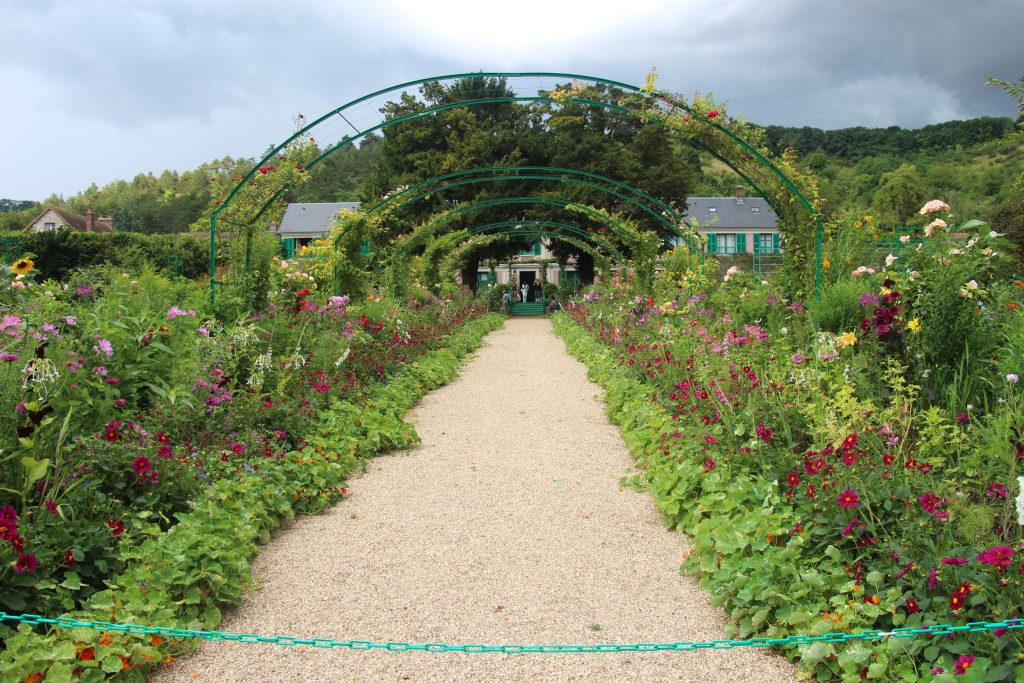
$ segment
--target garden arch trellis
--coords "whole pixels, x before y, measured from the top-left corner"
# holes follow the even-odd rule
[[[313,140],[313,134],[329,143],[322,152],[306,164],[306,169],[313,168],[330,154],[374,132],[390,126],[449,109],[512,102],[576,103],[613,110],[668,125],[682,137],[705,149],[724,161],[768,200],[782,220],[788,253],[791,259],[805,260],[809,230],[813,223],[815,258],[815,292],[820,291],[822,217],[798,186],[763,153],[706,112],[689,104],[680,96],[655,90],[651,81],[643,87],[605,78],[560,72],[478,72],[443,75],[414,80],[379,90],[351,101],[308,123],[262,158],[231,190],[212,213],[210,220],[210,274],[211,302],[215,297],[217,285],[226,283],[217,279],[217,224],[233,225],[251,237],[252,226],[282,195],[285,188],[269,188],[264,197],[255,189],[250,197],[244,195],[258,173],[266,173],[267,164],[297,141],[303,139]],[[515,96],[483,97],[439,104],[410,114],[376,121],[383,99],[410,92],[427,83],[453,82],[481,78],[502,78],[509,89],[517,92]],[[611,87],[630,95],[630,100],[608,101],[610,95],[602,90]],[[518,95],[518,89],[535,86],[536,95]],[[567,79],[572,87],[563,87]],[[370,120],[365,114],[374,111]]]
[[[636,260],[638,272],[645,268],[650,269],[653,276],[653,255],[644,256],[650,250],[644,236],[615,218],[593,207],[554,197],[538,196],[500,197],[479,200],[458,205],[444,212],[439,213],[396,244],[390,269],[392,282],[396,281],[394,275],[411,255],[413,250],[435,239],[439,239],[438,233],[453,221],[468,213],[498,206],[531,206],[536,205],[558,207],[576,212],[606,226],[610,236],[618,238]],[[622,257],[624,264],[630,260],[617,249],[612,242],[599,234],[582,230],[578,235],[608,250],[614,249],[616,254]],[[514,233],[515,226],[543,222],[530,219],[525,219],[518,221],[501,221],[488,224],[503,232]]]

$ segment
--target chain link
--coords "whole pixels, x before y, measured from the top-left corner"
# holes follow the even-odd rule
[[[738,640],[686,641],[655,643],[631,643],[520,645],[516,644],[494,645],[472,644],[417,643],[399,641],[377,642],[352,640],[340,641],[324,638],[299,638],[287,636],[263,636],[256,634],[209,631],[72,619],[67,617],[49,618],[34,614],[10,614],[0,610],[0,621],[14,621],[30,625],[50,625],[62,628],[86,628],[102,631],[122,632],[138,635],[159,635],[164,637],[252,643],[270,643],[288,647],[303,645],[324,649],[344,648],[353,650],[422,651],[436,653],[449,652],[519,654],[536,653],[599,653],[622,652],[689,651],[705,649],[731,649],[737,647],[752,647],[759,648],[786,645],[805,645],[817,642],[839,643],[854,640],[876,641],[886,638],[909,638],[923,635],[930,636],[947,635],[960,632],[978,632],[999,629],[1024,629],[1024,618],[997,622],[978,621],[960,625],[942,624],[919,628],[895,628],[889,631],[869,630],[855,633],[833,632],[817,636],[795,635],[776,638],[754,638]]]

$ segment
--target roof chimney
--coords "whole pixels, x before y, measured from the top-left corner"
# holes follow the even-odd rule
[[[743,203],[744,199],[744,185],[736,185],[735,190],[735,194],[737,203]]]
[[[91,208],[86,210],[85,219],[85,228],[86,232],[94,232],[94,216],[93,212]]]

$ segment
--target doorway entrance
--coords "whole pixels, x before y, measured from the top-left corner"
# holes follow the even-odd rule
[[[533,302],[536,300],[535,296],[534,285],[537,275],[534,271],[520,271],[519,276],[520,287],[521,289],[523,284],[528,285],[527,293],[527,297],[523,302]]]

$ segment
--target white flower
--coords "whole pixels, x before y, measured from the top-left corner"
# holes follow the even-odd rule
[[[1019,493],[1016,499],[1016,508],[1018,516],[1018,524],[1024,526],[1024,476],[1020,476],[1017,478],[1019,489]]]
[[[977,282],[973,279],[966,284],[966,288],[969,290],[978,290],[979,286]]]
[[[1006,381],[1011,384],[1015,384],[1019,382],[1019,376],[1014,373],[1010,373],[1006,375]]]
[[[910,239],[910,235],[904,235],[899,238],[899,241],[904,244],[905,244],[909,243]]]
[[[988,237],[991,238],[1001,237],[1005,235],[1004,233],[999,233],[994,230],[993,230],[989,233]]]
[[[897,259],[898,258],[894,255],[890,253],[891,254],[888,254],[885,260],[886,266],[888,267],[893,265]]]
[[[787,327],[784,327],[780,328],[780,334],[784,335],[788,334],[788,330],[789,331]]]

